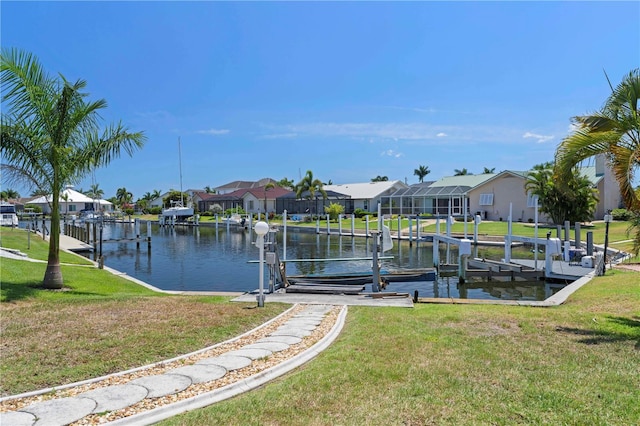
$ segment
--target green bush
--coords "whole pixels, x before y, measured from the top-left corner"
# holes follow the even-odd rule
[[[356,208],[358,209],[355,209],[354,214],[356,218],[363,218],[365,215],[370,214],[370,213],[360,208]]]
[[[162,208],[160,207],[152,207],[149,209],[149,213],[153,215],[158,215],[162,213]]]
[[[632,214],[629,210],[623,209],[613,209],[611,213],[613,220],[620,221],[627,221],[631,219],[632,215]]]

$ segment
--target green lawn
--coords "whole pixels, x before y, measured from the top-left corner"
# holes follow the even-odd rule
[[[306,366],[260,389],[223,402],[170,419],[164,425],[226,424],[231,425],[325,425],[329,424],[352,425],[511,425],[515,424],[614,425],[638,424],[640,419],[640,388],[638,384],[640,361],[640,282],[636,273],[615,272],[611,275],[596,279],[571,297],[567,304],[551,309],[519,307],[472,305],[417,305],[414,309],[350,307],[346,325],[336,342]]]
[[[42,260],[47,261],[48,255],[49,243],[34,233],[29,233],[23,229],[16,228],[0,227],[0,246],[2,247],[20,250],[24,254],[33,259]],[[78,255],[60,251],[60,262],[63,263],[85,265],[92,265],[92,262],[85,258]]]

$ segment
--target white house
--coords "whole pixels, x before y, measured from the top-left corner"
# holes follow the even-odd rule
[[[86,195],[72,189],[72,186],[67,186],[65,190],[63,191],[59,200],[59,209],[61,214],[78,214],[84,210],[88,210],[99,211],[109,213],[114,211],[114,205],[109,201],[101,199],[92,199]],[[50,206],[52,201],[52,195],[38,197],[28,202],[29,205],[35,205],[42,208],[43,213],[50,214],[51,210]]]
[[[331,191],[342,194],[348,195],[353,201],[353,209],[362,209],[366,211],[376,212],[377,208],[378,202],[383,202],[383,213],[385,213],[383,198],[402,189],[408,188],[408,185],[399,180],[394,181],[372,182],[326,185],[322,187],[326,191]]]

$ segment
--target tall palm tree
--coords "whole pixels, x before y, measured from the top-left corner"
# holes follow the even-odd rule
[[[77,182],[95,168],[106,165],[123,151],[130,155],[144,144],[145,138],[143,132],[132,133],[120,123],[109,126],[99,135],[99,112],[107,106],[104,100],[86,101],[85,80],[78,80],[74,83],[67,81],[61,74],[51,78],[34,55],[17,49],[3,49],[0,55],[0,72],[4,110],[1,119],[1,145],[0,152],[6,161],[1,167],[10,179],[23,182],[51,194],[51,223],[48,262],[43,281],[44,288],[63,288],[63,280],[59,262],[60,215],[60,197],[65,184]]]
[[[133,199],[133,194],[126,189],[125,187],[122,187],[117,189],[116,194],[116,199],[118,200],[118,204],[121,206],[124,204],[130,204]]]
[[[429,168],[430,167],[421,165],[416,169],[415,169],[413,174],[417,176],[418,176],[419,182],[423,184],[423,180],[430,172]]]
[[[565,175],[570,172],[573,166],[585,160],[598,154],[603,154],[607,155],[626,207],[634,212],[640,212],[640,200],[633,186],[634,176],[640,166],[640,112],[638,108],[638,101],[640,97],[640,69],[636,68],[630,72],[617,87],[613,87],[607,76],[607,80],[612,91],[601,110],[591,115],[576,116],[572,120],[577,129],[564,139],[557,148],[555,157],[557,166],[555,172],[560,175]]]
[[[495,172],[495,167],[493,168],[484,167],[483,174],[490,174]]]
[[[454,176],[459,176],[470,175],[471,173],[465,168],[461,169],[455,169],[454,172]]]
[[[299,200],[305,192],[306,194],[305,198],[309,200],[316,198],[316,215],[317,213],[317,192],[322,193],[323,199],[327,199],[327,194],[323,187],[322,181],[318,179],[315,179],[311,170],[308,170],[305,175],[301,180],[296,186],[296,196]]]
[[[20,194],[16,191],[12,189],[8,189],[1,192],[0,193],[0,199],[4,200],[20,198]]]
[[[104,196],[104,192],[103,190],[99,188],[99,184],[92,184],[90,187],[89,191],[85,194],[93,199],[100,199]]]

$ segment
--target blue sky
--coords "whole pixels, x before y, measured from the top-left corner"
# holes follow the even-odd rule
[[[2,47],[18,47],[34,53],[50,73],[87,81],[91,99],[106,98],[109,107],[103,111],[104,124],[121,120],[133,130],[146,132],[147,145],[132,157],[117,159],[76,186],[85,189],[97,182],[107,198],[124,186],[139,199],[146,191],[180,189],[177,138],[181,138],[183,189],[213,187],[235,180],[256,180],[264,177],[298,179],[309,169],[321,180],[336,183],[365,182],[379,175],[415,183],[414,169],[423,164],[432,170],[425,180],[435,180],[464,167],[476,174],[485,168],[523,170],[552,159],[556,146],[570,131],[570,117],[598,110],[610,93],[604,70],[616,85],[629,71],[640,66],[640,2],[403,2],[335,2],[4,2],[0,3]]]

